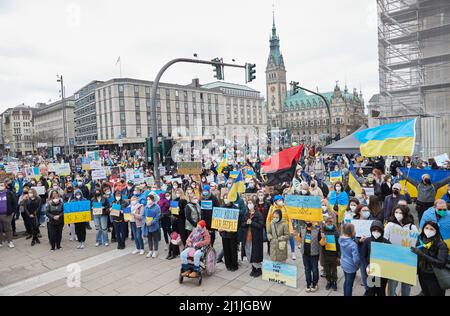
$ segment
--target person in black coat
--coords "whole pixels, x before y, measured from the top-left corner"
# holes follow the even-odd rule
[[[370,268],[370,264],[371,246],[372,242],[386,243],[391,244],[388,240],[384,238],[384,227],[381,221],[375,219],[372,224],[370,229],[371,233],[371,237],[364,240],[361,250],[361,261],[367,268],[367,274],[369,274]],[[386,296],[387,279],[383,278],[373,277],[368,277],[367,282],[368,289],[365,294],[365,296]]]
[[[52,251],[55,251],[55,249],[61,249],[61,245],[62,235],[64,224],[64,215],[63,202],[61,197],[58,192],[59,191],[54,190],[49,192],[49,200],[46,206],[46,215],[49,220],[47,224],[48,230],[48,235]]]
[[[256,199],[250,199],[247,204],[248,211],[244,216],[241,227],[243,231],[243,245],[244,243],[243,252],[247,258],[248,262],[252,264],[252,271],[249,275],[256,278],[262,276],[263,248],[263,228],[265,227],[262,214],[256,210]]]
[[[448,246],[443,242],[438,224],[430,221],[425,223],[423,230],[418,239],[416,248],[411,248],[412,252],[418,255],[418,272],[419,282],[424,296],[445,296],[446,291],[441,289],[435,273],[434,272],[433,268],[443,269],[448,261]]]
[[[42,204],[41,199],[36,193],[35,189],[30,189],[29,194],[29,199],[25,201],[24,206],[24,210],[30,220],[32,232],[32,239],[31,246],[34,246],[36,243],[41,244],[38,238],[39,232],[40,234],[39,228],[40,222],[39,222]]]
[[[186,232],[185,225],[186,220],[185,211],[186,206],[187,202],[182,189],[178,188],[172,192],[172,201],[179,203],[179,213],[178,215],[171,213],[172,227],[172,232],[177,232],[181,237],[184,246],[188,237]]]
[[[216,231],[211,228],[212,220],[212,216],[213,210],[215,207],[219,207],[219,204],[220,205],[218,200],[215,196],[211,194],[209,185],[205,185],[203,188],[201,206],[201,219],[205,221],[207,226],[206,226],[209,232],[211,240],[211,245],[213,248],[216,236]]]

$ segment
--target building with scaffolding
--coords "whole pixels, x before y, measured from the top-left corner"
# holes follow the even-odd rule
[[[433,157],[446,152],[450,154],[450,4],[450,0],[377,0],[378,8],[378,23],[380,94],[369,103],[369,121],[373,124],[382,124],[419,117],[417,141],[418,150],[423,158]]]

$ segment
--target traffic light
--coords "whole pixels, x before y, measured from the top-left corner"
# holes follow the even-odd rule
[[[296,82],[292,81],[291,83],[292,95],[294,95],[298,94],[300,90],[299,83],[300,82]]]
[[[216,78],[218,80],[224,80],[224,72],[223,59],[216,58],[212,60],[212,62],[221,63],[219,64],[215,64],[214,67],[214,78]]]
[[[153,139],[152,137],[148,137],[146,140],[146,151],[147,163],[153,163]]]
[[[251,64],[247,63],[246,66],[246,83],[252,82],[252,81],[256,79],[256,64]]]

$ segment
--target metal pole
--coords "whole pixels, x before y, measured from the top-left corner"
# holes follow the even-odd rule
[[[65,99],[65,95],[64,80],[62,75],[60,76],[61,90],[62,103],[63,119],[63,126],[64,148],[64,152],[67,156],[67,123],[66,114]]]
[[[301,89],[308,92],[318,96],[322,98],[326,105],[328,113],[329,118],[329,122],[328,126],[330,131],[330,139],[332,139],[333,132],[332,127],[332,118],[330,105],[328,101],[323,95],[308,89],[302,87],[298,87]],[[328,142],[326,142],[327,144],[328,146]]]
[[[174,64],[183,62],[186,63],[207,64],[210,65],[220,65],[230,67],[238,68],[242,68],[246,69],[246,65],[242,66],[234,64],[226,64],[219,61],[206,61],[194,59],[186,58],[179,58],[171,61],[166,64],[162,68],[159,72],[152,86],[151,97],[151,114],[152,132],[152,136],[154,140],[153,145],[153,153],[154,175],[155,181],[158,186],[160,183],[159,160],[158,151],[159,151],[157,139],[158,135],[157,121],[156,116],[157,115],[156,108],[157,100],[156,102],[157,91],[160,81],[163,75],[168,68]]]

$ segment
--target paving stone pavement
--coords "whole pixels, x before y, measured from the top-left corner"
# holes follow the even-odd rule
[[[210,277],[204,277],[202,285],[198,286],[194,280],[187,280],[181,285],[178,281],[180,259],[169,261],[164,258],[168,255],[164,248],[164,242],[160,243],[159,257],[155,259],[148,259],[143,256],[130,254],[134,247],[134,241],[126,240],[127,248],[122,251],[116,250],[116,243],[106,247],[95,247],[95,230],[88,230],[86,248],[82,250],[76,249],[77,242],[69,242],[69,230],[66,226],[63,233],[62,250],[51,252],[48,242],[46,227],[41,227],[42,235],[41,244],[31,247],[30,241],[23,238],[16,240],[14,249],[0,248],[0,295],[67,296],[77,295],[102,296],[159,296],[163,295],[204,296],[343,296],[343,271],[338,267],[339,284],[337,292],[325,290],[326,282],[325,278],[320,278],[318,293],[306,293],[305,289],[306,285],[302,260],[288,260],[288,264],[296,264],[298,268],[298,288],[296,289],[250,277],[251,265],[244,260],[236,272],[228,272],[223,264],[218,264],[216,273]],[[364,291],[358,274],[354,288],[354,296],[361,296]],[[73,267],[79,267],[81,271],[78,285]],[[412,295],[418,294],[420,290],[417,285],[412,291]],[[216,243],[216,250],[221,250],[220,238]],[[24,228],[20,220],[17,227]],[[297,258],[301,255],[297,248]]]

